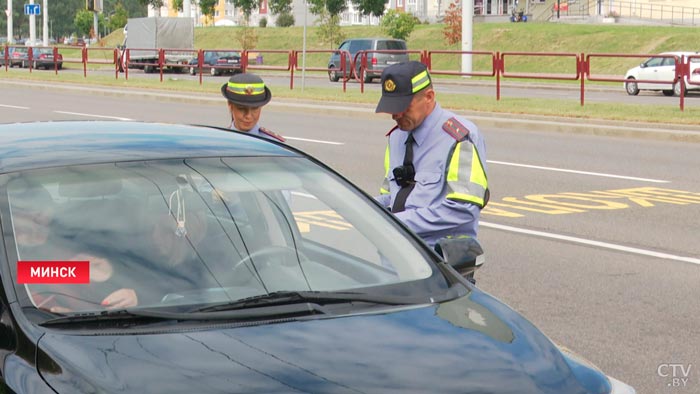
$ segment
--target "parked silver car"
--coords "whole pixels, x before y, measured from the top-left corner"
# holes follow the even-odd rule
[[[351,57],[351,62],[355,62],[354,72],[348,68],[345,77],[348,78],[353,77],[358,79],[362,78],[366,82],[370,82],[376,78],[380,78],[383,69],[392,64],[409,61],[409,57],[408,53],[393,52],[369,52],[367,55],[367,70],[361,70],[361,60],[360,56],[356,56],[359,51],[407,51],[407,46],[404,40],[384,38],[354,38],[346,40],[339,46],[338,51],[332,54],[329,60],[328,67],[329,80],[336,83],[344,74],[340,71],[341,63],[341,58],[340,51],[346,51],[350,53]]]

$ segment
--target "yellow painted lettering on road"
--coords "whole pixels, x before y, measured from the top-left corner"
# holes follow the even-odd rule
[[[503,204],[515,209],[554,215],[559,214],[566,214],[570,213],[583,212],[582,210],[571,208],[555,205],[523,200],[513,197],[506,197],[501,200],[510,204]]]
[[[522,211],[552,215],[583,213],[594,210],[612,210],[639,207],[650,208],[662,204],[682,205],[695,204],[700,204],[700,193],[654,187],[631,188],[584,192],[566,192],[554,194],[538,194],[528,195],[523,198],[511,197],[505,197],[498,201],[492,200],[482,212],[483,215],[487,215],[512,218],[517,218],[525,216]]]
[[[529,195],[524,197],[527,199],[533,201],[550,204],[555,204],[567,207],[577,208],[584,210],[610,210],[626,208],[629,205],[615,202],[570,195],[563,193],[561,194]],[[569,202],[572,200],[577,201],[578,202]]]
[[[481,215],[489,215],[502,217],[517,218],[525,216],[519,213],[512,212],[502,209],[495,207],[502,206],[508,207],[508,204],[502,204],[495,202],[489,202],[487,206],[481,211]]]

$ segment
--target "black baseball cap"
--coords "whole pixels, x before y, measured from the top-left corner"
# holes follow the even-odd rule
[[[376,113],[386,113],[395,114],[403,112],[408,108],[414,95],[431,84],[431,79],[429,74],[425,65],[417,61],[410,61],[393,65],[386,68],[381,75],[382,92],[382,96],[375,110]]]
[[[221,90],[223,96],[229,101],[235,104],[246,107],[262,107],[270,101],[272,96],[271,92],[265,85],[262,79],[257,75],[250,73],[241,73],[231,77],[228,82],[222,85]]]

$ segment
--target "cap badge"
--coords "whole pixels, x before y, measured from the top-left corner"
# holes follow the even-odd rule
[[[252,95],[254,91],[254,89],[252,85],[247,85],[244,90],[245,94],[248,95]]]
[[[396,86],[393,80],[388,79],[388,80],[385,81],[384,86],[384,90],[387,92],[393,92],[396,88]]]

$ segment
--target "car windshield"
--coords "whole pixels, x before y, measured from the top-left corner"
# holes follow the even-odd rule
[[[348,291],[389,295],[416,294],[430,296],[447,288],[446,280],[433,263],[435,257],[372,204],[354,188],[331,172],[304,158],[221,157],[217,158],[118,163],[37,170],[0,176],[8,201],[0,210],[10,261],[90,261],[90,284],[15,284],[20,304],[27,307],[67,313],[103,310],[106,296],[125,289],[133,290],[137,296],[138,308],[204,306],[286,291]],[[17,265],[11,264],[10,270],[17,279]]]

